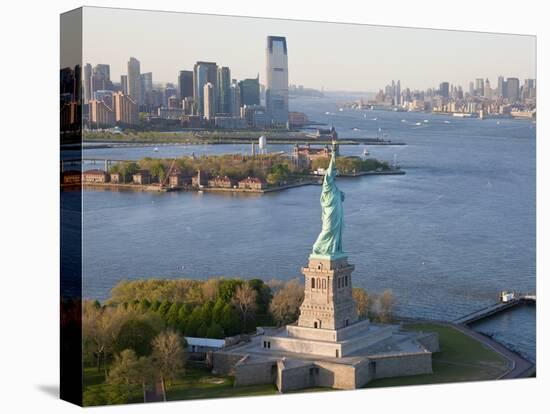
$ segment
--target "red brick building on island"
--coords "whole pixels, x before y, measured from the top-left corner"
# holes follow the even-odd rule
[[[183,174],[180,170],[173,170],[169,175],[168,179],[169,185],[171,188],[178,187],[183,187],[187,185],[191,184],[192,180],[190,176],[187,176]]]
[[[88,170],[83,172],[82,177],[83,182],[86,183],[105,183],[109,181],[109,176],[104,170],[96,169],[91,169],[93,170]]]
[[[61,179],[61,183],[65,185],[80,185],[82,181],[82,172],[78,170],[69,170],[63,172],[62,175]]]
[[[255,177],[248,177],[244,179],[240,181],[239,180],[238,187],[239,189],[243,189],[262,190],[266,188],[267,188],[267,183],[263,179]]]
[[[209,180],[208,181],[208,187],[227,188],[232,188],[236,185],[236,181],[232,179],[227,176],[218,176],[214,178]]]

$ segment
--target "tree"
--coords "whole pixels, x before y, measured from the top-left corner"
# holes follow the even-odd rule
[[[197,336],[197,332],[202,324],[201,311],[201,307],[195,307],[188,318],[185,327],[185,336],[189,336],[192,337]]]
[[[202,283],[201,288],[204,301],[210,301],[215,302],[218,296],[219,292],[220,283],[220,279],[216,278],[211,278]]]
[[[256,310],[257,322],[264,325],[268,325],[272,324],[271,316],[269,312],[269,307],[272,297],[271,288],[260,279],[255,278],[248,281],[248,284],[257,292],[256,301]]]
[[[120,352],[127,349],[131,349],[139,356],[145,356],[150,355],[152,350],[151,343],[152,339],[157,335],[151,325],[143,321],[136,319],[130,319],[122,326],[116,340],[116,349]]]
[[[212,310],[212,322],[216,323],[221,324],[223,316],[223,312],[225,305],[224,301],[220,298],[219,297],[216,301]]]
[[[239,333],[240,327],[240,319],[238,314],[236,310],[232,304],[228,303],[223,308],[221,325],[226,335],[233,335]]]
[[[280,288],[274,295],[270,305],[270,311],[272,314],[274,319],[279,326],[294,322],[299,317],[299,308],[303,300],[303,288],[297,279],[293,279],[285,284],[283,288]]]
[[[178,322],[179,310],[180,306],[178,303],[174,302],[170,307],[167,313],[166,314],[166,320],[168,325],[172,327],[176,326]]]
[[[197,330],[197,336],[201,338],[203,338],[207,337],[208,327],[208,325],[204,322],[202,322],[200,326]]]
[[[169,330],[161,333],[154,338],[152,343],[153,349],[153,361],[158,368],[161,374],[161,379],[166,386],[170,387],[177,372],[184,366],[187,354],[184,351],[182,343],[182,339],[176,332]]]
[[[384,323],[391,322],[393,315],[393,308],[395,301],[392,290],[389,289],[384,290],[379,299],[380,305],[380,309],[379,318],[380,322]]]
[[[229,279],[227,280],[221,280],[219,288],[219,297],[226,303],[231,301],[236,290],[238,286],[242,285],[243,281],[238,279]]]
[[[144,357],[139,358],[134,351],[130,349],[126,349],[119,354],[115,356],[115,360],[108,375],[108,383],[124,387],[121,389],[119,388],[118,393],[122,393],[127,402],[130,395],[138,393],[145,383],[156,381],[156,374],[151,362],[150,358]]]
[[[249,313],[254,311],[257,307],[256,302],[257,292],[248,283],[244,283],[236,288],[233,298],[234,303],[241,313],[243,322],[242,327],[243,331],[246,331],[247,325],[247,317]]]
[[[371,300],[368,294],[364,289],[357,287],[353,287],[352,292],[352,296],[355,303],[356,307],[357,314],[359,319],[363,319],[367,318],[370,311]]]
[[[208,329],[207,331],[206,338],[223,339],[224,337],[224,332],[222,327],[218,324],[214,322],[213,322]]]
[[[161,304],[158,309],[158,313],[164,317],[166,315],[172,304],[167,300],[164,300]]]

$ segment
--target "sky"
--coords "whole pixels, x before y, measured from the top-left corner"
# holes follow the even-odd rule
[[[290,83],[324,90],[376,92],[394,79],[400,79],[402,88],[421,89],[436,87],[444,80],[467,89],[470,82],[477,78],[488,78],[495,88],[498,76],[525,78],[536,78],[536,40],[535,36],[407,28],[239,17],[85,7],[83,21],[83,63],[111,65],[111,79],[117,83],[127,71],[127,61],[131,55],[141,61],[141,72],[153,72],[153,82],[177,82],[178,70],[192,70],[195,61],[213,61],[221,65],[230,67],[232,78],[240,79],[260,76],[260,82],[264,82],[266,37],[270,35],[285,36],[287,40]]]

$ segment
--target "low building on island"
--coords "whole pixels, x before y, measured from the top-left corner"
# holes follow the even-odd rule
[[[85,171],[82,175],[83,181],[85,183],[105,183],[109,181],[109,176],[104,170],[98,169],[91,169],[93,170],[89,170]]]
[[[198,170],[196,176],[195,174],[192,178],[192,186],[197,188],[201,188],[207,186],[208,184],[208,175],[205,171]]]
[[[264,180],[260,178],[256,177],[248,177],[244,179],[240,181],[239,180],[238,187],[240,189],[261,190],[267,188],[267,182]]]
[[[123,183],[125,182],[124,175],[119,172],[112,172],[114,173],[110,173],[110,182],[114,184],[118,184]]]
[[[141,170],[134,174],[133,175],[133,183],[135,184],[142,185],[146,185],[151,184],[152,178],[150,172],[147,170]]]
[[[342,250],[343,195],[336,185],[335,153],[333,152],[323,183],[323,191],[333,196],[321,201],[323,222],[321,231],[309,257],[307,266],[302,268],[305,279],[304,288],[304,297],[297,322],[280,328],[262,328],[246,342],[214,352],[212,356],[213,370],[216,374],[235,376],[235,386],[260,384],[274,384],[280,392],[290,391],[314,387],[329,387],[337,389],[353,389],[361,387],[374,379],[432,373],[432,353],[439,351],[439,339],[437,333],[427,333],[401,330],[398,324],[374,324],[367,319],[359,320],[355,304],[352,297],[352,276],[355,266],[349,263],[347,254]]]
[[[187,185],[191,184],[191,177],[183,174],[182,172],[178,170],[174,170],[168,175],[169,186],[173,188],[178,187],[183,187]]]
[[[236,181],[232,179],[227,176],[218,176],[209,180],[208,181],[208,187],[227,188],[232,188],[236,185]]]
[[[82,180],[82,172],[79,170],[67,170],[69,171],[64,171],[62,174],[62,181],[61,179],[62,184],[67,185],[77,185],[81,184]]]

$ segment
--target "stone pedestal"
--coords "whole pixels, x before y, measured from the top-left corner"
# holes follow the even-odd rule
[[[352,297],[352,283],[351,274],[355,267],[348,263],[347,256],[343,255],[337,256],[320,256],[310,255],[308,266],[301,269],[305,279],[305,285],[304,300],[300,308],[300,315],[297,326],[318,329],[335,330],[349,326],[357,321],[357,314]]]

